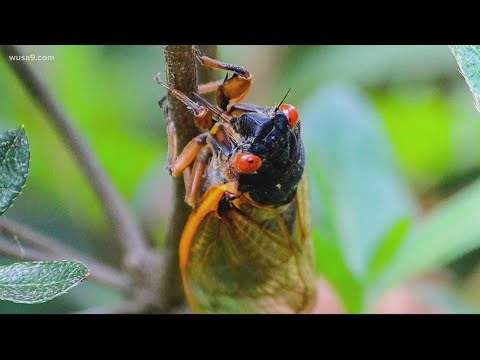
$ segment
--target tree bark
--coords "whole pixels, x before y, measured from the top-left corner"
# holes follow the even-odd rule
[[[182,303],[184,297],[179,264],[179,242],[185,225],[192,209],[185,203],[185,189],[183,175],[172,179],[174,183],[173,192],[174,208],[169,222],[170,226],[167,235],[165,253],[166,257],[165,267],[160,290],[170,306],[176,306]],[[197,67],[192,45],[165,45],[164,50],[166,73],[166,80],[168,85],[183,92],[188,95],[197,91]],[[168,98],[171,114],[171,119],[175,124],[177,131],[178,152],[182,150],[189,141],[199,134],[199,129],[195,126],[192,113],[183,104],[168,93]],[[213,80],[210,69],[200,67],[198,75],[201,83]],[[200,46],[199,48],[209,56],[216,56],[216,46]]]
[[[173,196],[174,206],[170,219],[166,242],[165,255],[165,266],[162,284],[160,290],[169,306],[174,306],[182,302],[184,297],[179,266],[179,242],[182,232],[191,210],[184,201],[185,191],[183,176],[173,178]],[[195,58],[192,45],[165,45],[164,50],[166,73],[166,80],[168,85],[187,94],[197,91],[197,76]],[[175,124],[177,131],[177,139],[178,149],[180,152],[191,139],[198,135],[199,131],[194,124],[193,116],[183,103],[168,94],[168,100],[170,108],[171,119]]]

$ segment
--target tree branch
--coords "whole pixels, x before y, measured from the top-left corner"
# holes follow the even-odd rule
[[[182,232],[191,210],[184,201],[185,191],[183,176],[173,178],[174,188],[174,207],[170,219],[165,248],[165,265],[161,279],[160,290],[169,306],[175,306],[181,303],[184,297],[179,268],[179,242]],[[164,52],[166,71],[166,79],[168,85],[185,93],[190,94],[197,90],[197,79],[195,59],[192,45],[165,45]],[[177,131],[177,141],[179,152],[194,137],[200,132],[194,124],[193,117],[189,110],[178,100],[168,93],[168,100],[170,108],[171,120],[175,123]]]
[[[18,241],[27,243],[30,247],[23,247],[25,253],[22,253],[20,246],[4,241],[0,241],[0,254],[17,259],[40,261],[50,261],[62,259],[75,260],[82,262],[89,268],[92,279],[127,293],[130,290],[128,278],[114,269],[74,250],[61,245],[58,241],[50,240],[45,236],[23,225],[18,224],[12,220],[2,217],[0,220],[0,234],[6,236],[16,239]]]
[[[26,61],[10,61],[9,56],[22,54],[16,46],[10,45],[2,45],[0,49],[3,53],[5,60],[12,68],[30,94],[48,115],[53,125],[63,140],[70,149],[85,173],[87,179],[96,193],[106,213],[123,248],[125,265],[130,269],[136,269],[140,264],[144,255],[148,249],[148,244],[141,229],[123,200],[82,135],[76,129],[71,120],[55,100],[47,86]]]
[[[170,226],[167,234],[165,264],[160,286],[161,293],[165,296],[170,308],[180,305],[184,298],[179,267],[179,242],[185,225],[192,209],[185,202],[185,189],[183,177],[173,178],[174,186],[174,208],[171,215]],[[192,45],[165,45],[164,50],[167,84],[173,88],[177,89],[187,94],[197,91],[197,76],[196,61],[193,51]],[[171,120],[176,124],[178,150],[181,151],[190,140],[199,134],[199,129],[195,126],[191,112],[178,100],[168,93],[168,99],[170,108]],[[211,80],[211,75],[207,68],[200,72],[201,82],[207,82]],[[216,46],[201,47],[209,56],[216,56]]]
[[[14,259],[30,261],[48,261],[59,260],[53,258],[56,257],[52,254],[45,253],[45,252],[27,247],[19,247],[21,245],[10,242],[4,240],[0,240],[0,255]]]

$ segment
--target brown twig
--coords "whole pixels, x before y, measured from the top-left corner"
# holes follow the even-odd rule
[[[9,56],[20,56],[22,52],[14,45],[2,45],[0,49],[3,53],[4,57],[30,94],[48,115],[53,125],[61,137],[69,147],[73,154],[84,171],[87,179],[96,193],[111,222],[117,237],[123,247],[124,255],[124,262],[130,269],[136,269],[141,263],[144,256],[148,249],[148,245],[144,235],[138,224],[96,157],[81,134],[77,131],[71,119],[55,100],[47,86],[27,62],[9,60]]]
[[[58,260],[54,254],[44,252],[44,251],[33,249],[29,247],[20,247],[20,245],[13,242],[9,242],[4,240],[0,240],[0,255],[10,258],[14,259],[30,261],[47,261]]]
[[[174,185],[174,205],[170,220],[170,224],[165,245],[165,265],[161,279],[160,290],[170,306],[175,306],[181,303],[183,299],[183,293],[179,268],[179,242],[183,229],[191,210],[184,201],[185,189],[182,176],[173,179]],[[195,58],[192,45],[165,45],[164,52],[167,84],[171,87],[180,90],[188,95],[197,90],[197,78]],[[177,142],[179,150],[183,149],[188,142],[199,133],[193,122],[193,117],[189,110],[178,100],[168,93],[168,98],[171,120],[175,123],[177,131]]]
[[[12,220],[2,217],[0,220],[0,234],[6,236],[10,237],[19,241],[19,245],[12,242],[0,241],[0,254],[13,258],[26,260],[43,261],[49,261],[62,259],[75,260],[82,262],[88,267],[92,278],[103,284],[107,285],[124,292],[128,292],[130,288],[128,278],[116,270],[72,249],[66,247],[62,245],[57,241],[52,240],[41,234],[23,225],[17,223]],[[27,247],[21,246],[23,242],[27,244]]]
[[[174,178],[174,209],[171,216],[170,226],[167,235],[165,265],[160,287],[170,307],[175,307],[180,305],[183,299],[183,293],[179,268],[179,241],[191,209],[185,202],[185,188],[182,176]],[[197,91],[197,76],[196,61],[193,51],[192,45],[166,45],[164,50],[167,84],[171,87],[179,90],[187,94]],[[194,123],[192,114],[181,102],[169,94],[168,100],[170,108],[171,120],[175,123],[177,131],[177,141],[179,152],[194,137],[200,132]],[[199,73],[202,83],[212,80],[210,70],[202,68]],[[201,50],[211,57],[216,57],[216,46],[201,46]]]

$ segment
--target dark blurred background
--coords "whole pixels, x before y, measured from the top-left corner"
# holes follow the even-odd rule
[[[348,111],[349,103],[342,98],[353,99],[351,117],[355,117],[357,108],[373,112],[376,129],[385,135],[388,167],[392,168],[403,195],[385,200],[388,208],[408,208],[419,219],[446,199],[478,178],[480,162],[480,115],[476,112],[468,89],[447,46],[219,46],[218,57],[223,61],[242,64],[255,75],[255,83],[246,101],[274,106],[291,86],[287,102],[297,105],[306,131],[305,140],[309,148],[308,158],[321,157],[333,147],[317,148],[315,143],[337,131],[343,133],[334,139],[362,139],[363,125],[353,124],[323,129],[322,119],[337,108]],[[156,102],[165,91],[153,82],[153,75],[164,70],[162,46],[23,46],[24,54],[53,55],[54,61],[39,61],[31,63],[46,81],[95,151],[114,182],[156,242],[162,246],[167,217],[171,209],[170,180],[165,170],[166,142],[163,114]],[[0,63],[0,128],[4,130],[24,124],[31,146],[31,168],[26,188],[6,215],[72,246],[115,265],[119,263],[119,250],[99,205],[73,158],[2,59]],[[64,296],[42,305],[17,305],[0,301],[0,313],[42,313],[74,311],[119,302],[120,295],[91,281],[87,281]],[[477,289],[480,281],[479,254],[472,248],[443,267],[453,278],[453,296],[460,294],[473,304],[480,300]],[[371,173],[371,182],[384,181],[369,166],[384,151],[359,144],[351,161],[356,173]],[[321,217],[323,202],[314,200],[314,216]],[[356,260],[347,254],[347,262],[355,269]],[[323,225],[314,217],[314,227]],[[346,168],[342,181],[351,174]],[[361,221],[369,224],[374,215]],[[354,195],[363,190],[362,186],[355,189]],[[11,263],[11,259],[1,259],[1,263]],[[376,189],[383,195],[380,182]],[[219,71],[218,78],[223,78],[224,73]],[[317,170],[311,169],[314,179]]]

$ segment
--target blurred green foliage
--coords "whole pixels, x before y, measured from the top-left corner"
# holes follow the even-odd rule
[[[445,46],[219,46],[219,58],[224,61],[242,64],[254,74],[255,82],[247,102],[274,105],[291,88],[287,101],[299,107],[307,151],[312,194],[313,234],[319,272],[335,289],[348,312],[369,311],[385,291],[413,277],[458,260],[480,246],[480,222],[475,220],[480,208],[479,174],[480,164],[480,117],[472,103],[472,98],[449,48]],[[56,56],[54,61],[32,63],[48,82],[56,96],[92,146],[115,183],[157,242],[162,242],[170,208],[170,181],[164,169],[166,145],[163,114],[156,102],[164,92],[151,80],[156,73],[164,70],[161,46],[49,46],[24,48],[26,53]],[[76,247],[115,264],[119,253],[98,202],[72,157],[2,60],[0,64],[0,127],[9,128],[24,124],[29,134],[32,156],[29,183],[21,197],[8,214]],[[47,304],[30,307],[0,304],[0,312],[63,312],[119,302],[119,294],[88,282],[64,297]],[[480,294],[466,298],[466,291],[461,286],[480,269],[472,265],[471,272],[456,278],[456,286],[447,294],[436,289],[419,292],[455,311],[467,311],[457,304],[466,299],[473,305],[480,303]]]

